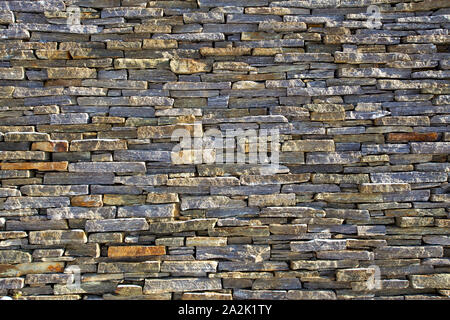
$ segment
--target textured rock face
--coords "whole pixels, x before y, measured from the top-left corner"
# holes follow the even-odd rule
[[[0,1],[0,295],[24,299],[238,299],[450,299],[450,50],[450,1],[440,0],[198,0],[172,1],[117,0]],[[380,21],[366,12],[372,4],[380,8]],[[80,6],[80,22],[73,15],[73,6]],[[71,284],[75,274],[80,272],[81,284]],[[236,132],[245,130],[245,140]]]

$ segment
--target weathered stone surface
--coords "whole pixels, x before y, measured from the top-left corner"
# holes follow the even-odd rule
[[[170,162],[170,152],[166,151],[158,151],[136,150],[118,150],[114,152],[114,160],[121,161],[155,161]]]
[[[21,192],[15,189],[5,188],[0,188],[0,197],[18,196],[21,196]]]
[[[410,191],[411,189],[410,185],[407,183],[387,183],[387,180],[386,183],[364,183],[360,185],[359,189],[361,193],[375,193],[382,192],[384,193],[393,192]]]
[[[23,80],[24,78],[24,68],[20,67],[14,67],[10,68],[0,68],[0,79],[3,80]]]
[[[287,299],[292,300],[336,300],[337,298],[335,292],[330,290],[316,290],[312,291],[302,290],[289,290],[287,293]]]
[[[135,273],[156,272],[160,271],[160,261],[145,261],[143,262],[105,262],[99,263],[98,268],[99,273]]]
[[[317,251],[316,255],[318,259],[343,260],[347,259],[360,260],[372,260],[374,259],[374,255],[372,252],[356,250],[346,251],[348,250],[337,250],[335,251]]]
[[[371,203],[372,202],[383,202],[383,197],[379,194],[369,194],[347,193],[319,193],[314,197],[318,200],[323,200],[329,202],[346,203],[363,202],[361,203],[367,202]]]
[[[171,60],[170,63],[170,67],[172,71],[173,72],[177,74],[191,74],[203,72],[208,72],[211,70],[211,66],[206,63],[192,59],[179,59],[175,60]]]
[[[34,142],[32,145],[31,150],[37,150],[49,152],[67,152],[68,150],[68,142],[66,141],[50,141],[46,142]]]
[[[311,181],[315,184],[325,183],[346,184],[344,183],[351,184],[362,184],[370,182],[370,176],[367,174],[343,174],[321,173],[316,173],[312,175]]]
[[[274,206],[292,206],[296,204],[295,195],[296,194],[276,194],[272,195],[250,195],[248,200],[248,204],[250,207],[257,206],[261,207]]]
[[[95,69],[85,68],[71,67],[68,67],[64,68],[48,68],[47,71],[47,75],[49,79],[76,79],[95,78],[96,76],[96,71]]]
[[[101,207],[103,204],[101,195],[84,195],[80,196],[75,196],[71,198],[71,205],[75,207]]]
[[[214,247],[215,246],[226,246],[227,244],[227,238],[225,237],[188,237],[190,238],[186,238],[186,246],[199,246],[203,247],[210,246]]]
[[[74,185],[81,184],[79,185],[92,184],[105,184],[105,185],[114,183],[114,173],[103,173],[100,175],[93,175],[90,173],[46,173],[44,177],[44,183],[51,185]]]
[[[264,176],[254,175],[245,175],[241,176],[240,180],[240,184],[252,186],[259,185],[284,184],[297,183],[307,182],[310,178],[310,173],[304,174],[288,174],[268,175]]]
[[[64,161],[62,162],[45,162],[23,163],[4,163],[0,164],[0,168],[3,170],[26,170],[49,171],[67,171],[68,163],[69,162]]]
[[[448,154],[450,151],[450,142],[425,142],[421,143],[417,142],[418,143],[411,143],[411,152],[414,153],[418,153],[423,154],[421,153],[440,154]]]
[[[236,226],[232,227],[224,227],[218,228],[218,227],[208,231],[208,234],[212,236],[244,236],[261,237],[270,235],[269,228],[266,226],[244,226],[242,227]]]
[[[200,126],[196,125],[182,124],[179,125],[155,126],[143,126],[138,128],[137,134],[139,139],[148,138],[152,138],[156,139],[161,138],[171,138],[175,131],[176,130],[185,130],[195,136],[201,136],[201,126],[200,128],[200,132],[198,135],[193,131]]]
[[[207,292],[196,292],[192,293],[183,293],[182,300],[228,300],[232,300],[232,295],[227,293]]]
[[[116,213],[116,207],[108,206],[109,207],[95,208],[71,207],[56,208],[52,209],[47,209],[47,218],[52,220],[69,219],[111,219],[115,217]]]
[[[0,276],[5,277],[17,277],[29,274],[56,273],[54,272],[59,273],[63,272],[64,268],[64,263],[60,262],[34,262],[30,263],[25,263],[12,265],[10,264],[6,264],[2,265],[0,272]]]
[[[70,201],[68,197],[10,197],[3,203],[4,209],[17,209],[40,208],[52,208],[65,207],[70,205]]]
[[[430,217],[397,217],[396,220],[397,225],[401,227],[420,227],[433,226],[434,224],[434,218]]]
[[[135,205],[144,204],[146,199],[145,195],[140,195],[118,194],[105,194],[103,197],[103,203],[106,205],[120,206],[127,205]]]
[[[46,160],[46,156],[45,152],[41,151],[0,151],[0,160],[7,160],[11,161],[12,160]]]
[[[167,272],[179,274],[181,273],[186,274],[203,274],[212,272],[216,272],[217,268],[218,262],[214,261],[164,261],[161,266],[161,272]]]
[[[12,220],[7,222],[6,229],[9,230],[63,230],[68,229],[67,222],[62,220],[58,221],[50,221],[43,219],[39,219],[39,217],[24,217],[20,220]],[[24,215],[27,216],[27,214]]]
[[[291,268],[295,270],[297,269],[316,270],[327,270],[339,268],[350,268],[358,266],[358,260],[318,260],[316,261],[291,261]]]
[[[198,178],[178,178],[170,179],[166,182],[168,186],[193,186],[191,187],[200,186],[208,186],[215,187],[234,186],[239,184],[238,179],[232,177],[206,178],[200,177]]]
[[[204,56],[236,56],[249,55],[253,49],[249,48],[211,48],[203,47],[205,48],[200,48],[200,54]],[[220,66],[216,64],[214,68],[220,68]]]
[[[225,247],[197,247],[196,256],[197,260],[205,260],[212,259],[220,257],[223,259],[234,261],[246,261],[261,262],[268,259],[270,254],[270,247],[262,245],[229,245]]]
[[[86,139],[84,140],[72,140],[70,147],[70,151],[90,151],[111,150],[120,150],[127,149],[126,141],[122,140],[114,139]]]
[[[144,39],[143,41],[142,48],[145,49],[168,49],[177,48],[179,43],[175,40],[171,40],[151,39]]]
[[[333,140],[292,140],[294,141],[289,141],[283,144],[282,151],[299,151],[303,152],[324,151],[331,151],[331,152],[335,151],[334,142]]]
[[[438,246],[425,246],[421,247],[419,246],[415,247],[399,246],[394,246],[390,247],[379,248],[375,250],[375,258],[378,259],[413,258],[421,258],[442,257],[443,253],[442,247]]]
[[[163,204],[161,205],[153,205],[131,206],[126,206],[118,208],[117,216],[126,218],[130,217],[153,218],[173,218],[178,214],[178,210],[176,204]]]
[[[262,209],[261,214],[262,217],[299,217],[297,218],[304,217],[325,217],[325,211],[311,207],[305,207],[297,206],[295,207],[267,207]]]
[[[351,269],[348,269],[338,270],[336,274],[336,280],[339,281],[366,281],[375,274],[375,269],[367,268],[355,268]]]
[[[210,196],[208,197],[184,197],[181,204],[181,210],[196,209],[205,209],[222,208],[226,207],[230,208],[234,208],[243,206],[243,200],[234,200],[224,196]]]
[[[50,138],[48,134],[44,133],[24,132],[6,132],[4,136],[4,140],[7,141],[12,142],[33,141],[48,141]]]
[[[152,233],[159,234],[167,234],[187,231],[206,230],[212,229],[216,223],[217,219],[191,219],[193,220],[181,221],[166,222],[154,223],[150,223],[148,230]]]
[[[157,68],[158,66],[162,66],[167,65],[168,61],[169,60],[165,58],[149,59],[130,59],[126,58],[124,59],[115,59],[114,62],[114,68],[117,69],[140,69]]]
[[[109,246],[108,249],[108,257],[115,258],[138,257],[142,257],[160,255],[165,255],[166,251],[164,246]]]
[[[31,231],[29,234],[29,240],[31,244],[55,245],[62,244],[72,244],[87,243],[87,238],[85,232],[82,230],[72,230],[68,231],[60,230],[53,230],[51,231]]]
[[[317,240],[312,240],[304,242],[291,242],[290,245],[292,251],[301,252],[307,252],[312,251],[312,252],[328,250],[344,250],[346,247],[346,240],[337,240],[319,239],[315,239]]]
[[[11,250],[1,250],[0,253],[0,263],[3,264],[10,264],[27,263],[32,261],[31,255],[28,253],[23,251]]]
[[[68,168],[69,172],[89,172],[96,173],[109,172],[122,173],[145,172],[146,170],[145,163],[141,162],[82,162],[80,163],[74,163],[70,164]]]
[[[29,284],[43,284],[56,283],[60,284],[67,283],[71,281],[73,277],[73,275],[69,274],[30,274],[26,275],[26,283]]]
[[[410,282],[412,287],[418,289],[433,288],[444,289],[448,289],[450,286],[450,279],[449,274],[442,273],[444,274],[421,275],[409,275]]]
[[[114,179],[114,183],[133,186],[143,186],[162,185],[166,184],[167,180],[167,175],[161,174],[157,174],[155,175],[149,175],[127,176],[116,176]]]
[[[117,285],[117,282],[101,281],[103,282],[89,282],[83,283],[79,286],[74,286],[76,285],[71,286],[59,284],[54,285],[54,295],[79,294],[99,294],[108,292],[112,293],[115,289]]]
[[[131,231],[148,230],[149,226],[144,218],[122,218],[120,219],[110,219],[94,220],[90,220],[86,221],[85,227],[87,232],[99,232],[122,231]]]
[[[437,141],[438,137],[438,134],[433,132],[429,133],[417,133],[413,132],[411,133],[389,133],[387,139],[389,141],[397,141],[401,142],[416,141]]]
[[[123,234],[119,232],[115,232],[117,233],[92,233],[89,235],[88,242],[94,242],[102,244],[103,243],[119,243],[123,241]]]
[[[22,278],[17,278],[19,277],[15,278],[10,278],[0,279],[0,289],[20,289],[24,287],[24,279]]]
[[[361,93],[361,88],[358,86],[334,86],[336,87],[320,88],[299,88],[295,87],[291,88],[287,88],[287,92],[288,96],[322,96],[345,95],[352,95]]]
[[[439,172],[403,172],[401,173],[372,173],[370,174],[372,182],[377,183],[416,183],[439,182],[443,182],[447,181],[447,174]]]
[[[361,152],[314,152],[307,154],[306,159],[306,164],[338,164],[357,163],[361,158]]]
[[[269,227],[270,233],[275,235],[280,234],[286,234],[284,235],[295,234],[303,233],[307,232],[307,225],[305,224],[292,224],[288,225],[276,224],[270,224]]]

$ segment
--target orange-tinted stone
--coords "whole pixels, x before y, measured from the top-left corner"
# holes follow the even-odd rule
[[[81,79],[59,79],[55,80],[49,80],[45,81],[44,86],[47,87],[56,87],[63,86],[67,87],[71,86],[80,87],[82,86]]]
[[[101,195],[82,195],[80,196],[76,196],[71,198],[71,205],[75,206],[90,207],[101,207],[103,204]]]
[[[438,133],[434,132],[426,133],[421,133],[411,132],[409,133],[389,133],[387,137],[388,142],[389,141],[400,141],[404,142],[409,141],[424,141],[422,142],[437,141],[438,139]]]
[[[190,293],[183,293],[182,298],[182,300],[232,300],[232,294],[228,293],[210,292],[194,292]]]
[[[47,141],[43,142],[34,142],[32,145],[31,150],[36,150],[50,152],[67,152],[68,150],[68,142],[66,141]]]
[[[134,257],[138,257],[158,255],[163,255],[166,253],[165,246],[110,246],[108,249],[108,257],[115,258]]]
[[[50,171],[67,171],[68,163],[67,161],[64,161],[60,162],[35,162],[13,163],[4,163],[0,164],[0,168],[3,170],[27,170]]]

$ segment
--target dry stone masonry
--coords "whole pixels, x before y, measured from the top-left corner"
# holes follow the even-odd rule
[[[0,296],[27,299],[442,299],[450,298],[450,215],[449,211],[450,95],[450,1],[446,0],[83,0],[1,0],[0,13]],[[237,129],[257,133],[257,140],[240,140],[228,134]],[[219,148],[216,139],[204,139],[209,129],[228,138]],[[243,154],[243,160],[217,161],[224,154]],[[265,148],[270,162],[249,160]],[[180,149],[186,133],[194,143]],[[278,133],[265,138],[262,132]]]

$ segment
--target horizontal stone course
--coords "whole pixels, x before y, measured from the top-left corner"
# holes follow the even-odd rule
[[[245,0],[147,1],[143,0],[15,0],[0,3],[0,297],[22,300],[313,300],[379,300],[450,299],[449,269],[450,225],[449,199],[450,107],[449,3],[444,0],[297,0],[291,1]],[[379,8],[380,20],[369,13]]]

